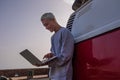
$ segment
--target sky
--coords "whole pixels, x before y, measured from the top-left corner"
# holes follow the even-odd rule
[[[0,69],[12,69],[31,68],[37,68],[33,66],[19,54],[19,53],[25,49],[28,49],[36,56],[41,60],[42,60],[42,58],[45,54],[50,52],[50,48],[51,44],[50,43],[50,39],[53,33],[50,32],[45,29],[40,20],[40,18],[43,13],[50,12],[54,13],[58,22],[60,25],[65,27],[69,18],[70,14],[73,12],[72,7],[71,1],[74,1],[72,0],[32,0],[0,0]]]

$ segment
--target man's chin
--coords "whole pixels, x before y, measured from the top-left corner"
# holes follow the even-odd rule
[[[53,32],[53,30],[48,30],[51,32]]]
[[[50,30],[48,31],[52,32],[54,31]]]
[[[54,31],[50,30],[48,31],[52,32]]]

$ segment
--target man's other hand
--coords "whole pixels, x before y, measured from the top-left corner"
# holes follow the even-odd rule
[[[54,56],[54,54],[52,53],[46,53],[48,54],[44,55],[43,59],[46,58],[50,58]]]

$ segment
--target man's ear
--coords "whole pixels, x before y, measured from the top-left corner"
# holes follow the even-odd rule
[[[50,20],[55,21],[57,20],[54,18]]]

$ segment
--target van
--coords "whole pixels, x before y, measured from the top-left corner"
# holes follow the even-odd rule
[[[73,60],[73,80],[120,80],[120,0],[76,0],[77,2],[81,1],[81,3],[80,4],[76,2],[74,3],[73,8],[75,10],[71,15],[68,21],[67,26],[67,27],[71,32],[74,37],[75,43],[75,48]]]

